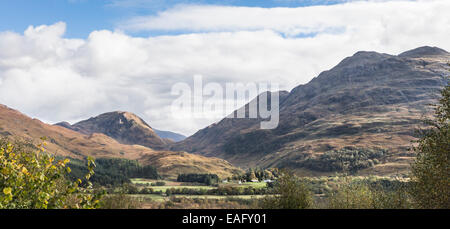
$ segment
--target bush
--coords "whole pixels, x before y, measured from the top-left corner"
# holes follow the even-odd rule
[[[144,188],[138,193],[141,194],[153,194],[154,192],[155,191],[151,188]]]
[[[154,183],[151,183],[151,186],[165,186],[166,183],[162,181],[158,181]]]
[[[238,198],[215,199],[203,198],[191,198],[179,197],[171,196],[170,200],[156,206],[157,208],[170,209],[239,209],[254,208],[256,200],[252,199],[245,200]]]
[[[266,197],[261,200],[261,207],[267,209],[301,209],[310,208],[312,205],[312,194],[304,182],[299,180],[293,173],[289,171],[285,171],[282,175],[277,181],[275,188],[275,192],[277,195],[270,197]]]
[[[18,142],[12,143],[7,139],[0,139],[0,208],[30,209],[65,208],[97,208],[102,194],[95,194],[89,181],[90,177],[94,174],[93,170],[95,164],[92,158],[88,158],[88,172],[85,176],[85,189],[78,186],[84,182],[80,179],[74,182],[65,178],[65,175],[71,172],[70,168],[66,166],[69,163],[70,159],[59,160],[44,151],[45,142],[35,147],[30,147],[28,143]]]
[[[135,185],[131,184],[126,184],[121,187],[123,188],[121,188],[123,193],[130,194],[139,194],[140,191],[139,190]]]
[[[328,208],[335,209],[404,209],[412,207],[410,199],[407,190],[407,185],[404,183],[396,183],[398,184],[387,188],[379,183],[371,183],[364,181],[354,182],[347,180],[347,181],[339,185],[337,191],[332,193],[328,198]]]
[[[134,197],[122,193],[118,194],[114,194],[105,196],[102,200],[100,204],[100,208],[105,209],[137,209],[142,207],[142,202],[138,199]]]

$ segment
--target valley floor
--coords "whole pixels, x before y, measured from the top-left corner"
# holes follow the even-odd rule
[[[121,197],[117,194],[109,194],[113,201],[122,203],[127,201],[132,203],[130,208],[151,209],[238,209],[261,208],[260,204],[262,199],[274,197],[279,194],[272,193],[268,184],[264,182],[249,182],[239,183],[235,181],[208,186],[194,183],[184,182],[179,182],[168,180],[132,179],[132,184],[135,189],[126,193]],[[360,176],[343,176],[339,173],[334,176],[310,177],[301,178],[305,183],[312,194],[313,204],[310,208],[345,208],[345,206],[333,206],[331,202],[344,192],[349,192],[344,195],[351,195],[353,200],[359,201],[358,198],[364,201],[370,201],[366,198],[374,194],[363,185],[368,185],[384,192],[389,193],[397,193],[397,188],[403,185],[408,184],[409,180],[404,177]],[[360,206],[352,206],[352,208],[371,208],[369,204]],[[400,208],[409,208],[409,205],[401,205]],[[155,186],[156,182],[159,182],[161,186]]]

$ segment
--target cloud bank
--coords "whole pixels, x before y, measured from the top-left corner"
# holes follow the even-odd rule
[[[62,22],[51,25],[31,26],[22,34],[0,31],[0,102],[32,116],[51,123],[65,120],[73,122],[113,110],[124,110],[134,112],[141,116],[152,126],[158,129],[175,131],[188,135],[218,120],[205,118],[199,119],[194,118],[174,119],[170,118],[170,105],[176,97],[170,94],[172,85],[179,82],[192,83],[192,76],[200,74],[206,82],[277,82],[282,89],[289,90],[298,85],[306,83],[319,73],[334,66],[342,59],[360,50],[371,50],[394,54],[423,45],[438,46],[450,51],[450,1],[354,2],[336,5],[293,8],[265,8],[218,6],[178,6],[153,16],[134,18],[120,24],[117,31],[93,31],[87,39],[70,39],[63,37],[67,26]],[[137,30],[179,32],[179,35],[142,38],[130,36],[127,32]]]

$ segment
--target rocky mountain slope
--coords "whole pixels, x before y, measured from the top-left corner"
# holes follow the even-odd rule
[[[431,112],[428,104],[436,102],[441,88],[448,83],[450,54],[444,50],[434,47],[422,47],[402,53],[398,56],[373,52],[358,52],[350,57],[346,58],[331,70],[325,71],[305,85],[300,85],[288,93],[282,92],[280,99],[280,122],[278,128],[271,130],[259,130],[260,119],[224,119],[218,123],[207,127],[181,142],[172,145],[172,150],[185,150],[189,152],[226,159],[234,164],[246,167],[289,167],[305,174],[324,174],[337,171],[339,163],[351,169],[357,169],[359,174],[391,174],[407,171],[413,155],[407,150],[416,136],[414,130],[421,125],[421,119]]]
[[[65,123],[61,123],[62,126],[46,124],[36,119],[32,119],[17,111],[0,104],[0,136],[34,141],[35,143],[39,143],[41,137],[46,137],[47,144],[46,148],[48,152],[56,154],[60,156],[81,159],[89,155],[98,158],[123,158],[133,160],[137,160],[144,165],[154,165],[160,173],[167,176],[174,176],[180,173],[215,173],[223,177],[227,177],[238,170],[225,160],[180,152],[167,151],[165,150],[159,151],[145,146],[124,144],[102,133],[92,133],[88,131],[83,133],[72,130],[70,124]],[[135,117],[130,116],[126,113],[122,113],[123,117],[122,122],[128,124],[123,124],[134,130],[134,129],[140,129],[132,126],[140,120]],[[87,125],[85,122],[83,125],[74,125],[77,127]],[[120,131],[111,133],[116,133],[120,136]],[[154,139],[161,141],[159,137]]]
[[[155,132],[144,120],[132,113],[117,111],[102,114],[98,116],[71,125],[65,122],[56,124],[87,135],[95,133],[102,133],[114,139],[123,144],[134,144],[141,145],[155,149],[162,149],[168,144],[161,138]]]

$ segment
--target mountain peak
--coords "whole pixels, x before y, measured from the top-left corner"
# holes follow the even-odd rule
[[[447,51],[437,47],[423,46],[422,47],[416,48],[402,53],[397,56],[402,57],[415,58],[427,56],[432,56],[449,55],[450,53],[447,52]]]
[[[135,114],[130,112],[120,112],[121,115],[128,121],[133,121],[137,124],[143,126],[147,126],[145,127],[151,128],[145,121]]]
[[[71,129],[71,124],[69,122],[63,121],[64,122],[60,122],[53,125],[64,127],[70,129]]]
[[[447,73],[447,63],[450,58],[447,54],[441,58],[430,58],[428,65],[421,60],[409,59],[382,53],[362,51],[344,59],[335,67],[320,74],[309,82],[294,88],[284,100],[280,101],[278,127],[271,130],[260,130],[260,120],[250,119],[223,119],[217,124],[201,130],[183,141],[172,145],[171,149],[193,152],[208,156],[221,157],[242,167],[281,167],[295,169],[302,173],[330,172],[324,163],[316,167],[310,165],[311,159],[345,147],[360,147],[366,149],[385,149],[393,153],[405,153],[411,142],[415,138],[414,129],[428,110],[427,104],[435,103],[439,90],[447,84],[442,72]],[[383,175],[407,169],[410,161],[399,154],[383,161],[376,170]]]
[[[166,147],[166,142],[158,136],[152,128],[142,119],[135,114],[123,111],[115,111],[102,114],[77,123],[73,125],[69,126],[63,123],[57,124],[59,125],[79,132],[85,134],[101,133],[113,138],[123,144],[136,144],[146,146],[155,149],[162,149]]]
[[[391,55],[385,54],[380,53],[372,51],[358,51],[352,56],[346,58],[339,63],[336,67],[340,68],[341,67],[354,67],[364,65],[370,63],[377,62],[384,59],[392,57]]]
[[[117,122],[120,125],[126,124],[130,126],[135,125],[137,125],[146,128],[152,129],[150,125],[148,125],[145,121],[135,114],[130,112],[122,111],[112,111],[114,112],[109,112],[101,114],[95,117],[91,117],[90,119],[74,124],[74,126],[78,124],[86,122],[90,120],[95,120],[97,121],[102,120],[106,121],[107,120],[111,125],[113,122]]]

